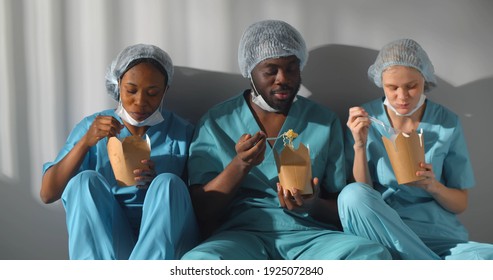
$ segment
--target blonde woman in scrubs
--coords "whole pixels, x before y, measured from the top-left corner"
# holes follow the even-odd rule
[[[368,70],[369,78],[378,86],[383,88],[385,96],[361,106],[350,108],[347,124],[348,130],[345,142],[347,165],[356,182],[345,187],[338,199],[339,212],[344,231],[376,241],[386,246],[396,259],[493,259],[493,245],[473,242],[468,240],[468,232],[456,216],[467,208],[468,190],[474,186],[475,181],[466,143],[459,117],[448,109],[426,98],[425,94],[437,85],[433,66],[426,53],[418,43],[410,39],[403,39],[386,44],[379,53],[374,64]],[[379,119],[386,125],[403,132],[424,131],[425,161],[419,165],[423,170],[416,173],[425,179],[404,185],[398,184],[381,138],[386,132],[382,125],[372,125],[369,116]]]

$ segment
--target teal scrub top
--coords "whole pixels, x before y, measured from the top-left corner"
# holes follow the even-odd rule
[[[319,222],[306,214],[301,214],[281,208],[278,200],[277,191],[278,174],[273,151],[281,152],[284,146],[282,138],[276,140],[274,146],[267,145],[263,162],[252,169],[244,179],[229,208],[224,210],[227,215],[223,229],[236,229],[265,231],[284,230],[302,230],[310,228],[336,228]],[[211,108],[201,119],[197,126],[190,150],[188,169],[190,181],[190,185],[204,185],[220,174],[232,160],[236,156],[235,145],[242,135],[247,133],[252,135],[261,130],[250,109],[243,93]],[[336,115],[326,108],[298,95],[297,101],[294,102],[282,127],[280,133],[292,129],[300,135],[293,142],[296,149],[301,142],[309,147],[312,166],[312,175],[319,178],[321,187],[326,191],[332,193],[340,191],[346,183],[344,160],[342,127]]]
[[[164,110],[162,112],[164,121],[156,125],[149,127],[146,133],[150,139],[151,147],[151,159],[155,164],[155,170],[157,174],[164,173],[172,173],[181,177],[186,181],[185,175],[189,144],[193,135],[193,127],[190,123],[171,112]],[[109,161],[107,150],[108,138],[102,139],[88,151],[77,173],[86,170],[95,170],[105,177],[110,185],[116,186],[117,183]],[[43,174],[52,166],[57,163],[66,156],[75,145],[86,133],[92,124],[95,118],[100,115],[112,116],[123,123],[120,117],[116,115],[114,109],[109,109],[104,111],[96,113],[86,117],[82,120],[74,127],[61,150],[53,162],[48,162],[43,165]],[[132,134],[125,126],[121,131],[118,138],[122,139]],[[121,192],[130,191],[133,188],[118,188]]]
[[[381,138],[383,134],[388,137],[381,125],[371,125],[369,132],[367,144],[367,153],[368,165],[375,189],[380,192],[388,204],[398,212],[401,217],[418,235],[431,237],[442,236],[463,240],[468,240],[468,233],[455,214],[446,210],[437,203],[430,194],[420,188],[398,184]],[[475,179],[462,127],[458,116],[443,106],[428,99],[426,103],[426,108],[421,122],[417,131],[423,130],[425,153],[425,161],[432,164],[436,179],[449,188],[468,189],[474,187]],[[362,106],[370,116],[373,116],[390,126],[389,120],[384,109],[383,99],[378,99],[362,105]],[[346,155],[348,172],[352,172],[354,154],[353,145],[354,141],[348,128],[346,135]]]

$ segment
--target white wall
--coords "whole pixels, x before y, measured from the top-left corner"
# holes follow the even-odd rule
[[[460,216],[470,231],[473,240],[493,243],[493,225],[488,217],[493,213],[493,204],[489,202],[493,195],[488,174],[493,167],[492,150],[487,140],[492,134],[490,127],[476,127],[490,117],[489,113],[493,100],[493,56],[491,52],[493,44],[493,2],[486,0],[434,0],[429,1],[381,0],[347,0],[333,1],[311,0],[76,0],[0,0],[0,210],[0,259],[67,259],[67,240],[63,208],[60,203],[42,205],[38,198],[42,164],[54,158],[74,124],[87,114],[116,105],[104,92],[104,69],[118,51],[128,45],[141,42],[155,44],[166,50],[174,60],[175,65],[206,70],[225,75],[238,74],[236,52],[239,39],[244,29],[255,21],[268,18],[285,20],[293,25],[303,34],[312,53],[331,45],[338,44],[375,51],[388,41],[403,37],[410,37],[420,42],[434,62],[436,73],[443,85],[453,93],[456,101],[447,101],[447,90],[441,90],[442,97],[437,97],[460,114],[463,119],[478,179],[477,187],[470,192],[470,208]],[[345,61],[340,61],[342,69],[346,69]]]

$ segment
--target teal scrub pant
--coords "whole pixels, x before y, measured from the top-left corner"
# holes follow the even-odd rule
[[[182,259],[187,260],[260,260],[277,259],[300,260],[331,260],[352,259],[356,260],[379,259],[391,259],[391,255],[385,247],[370,240],[336,231],[317,229],[309,230],[264,232],[240,230],[228,230],[222,231],[214,235],[184,255]]]
[[[102,175],[94,171],[83,171],[70,180],[62,195],[62,201],[65,208],[69,243],[69,259],[178,259],[198,242],[199,234],[187,187],[179,177],[173,174],[165,173],[158,175],[152,182],[147,190],[139,189],[135,187],[111,187]]]
[[[345,232],[364,237],[377,242],[386,246],[389,250],[395,259],[416,260],[445,259],[493,259],[493,245],[481,243],[438,237],[431,238],[418,236],[401,218],[398,213],[385,202],[379,192],[367,185],[358,183],[352,183],[345,187],[339,195],[338,200],[338,208],[341,221]]]

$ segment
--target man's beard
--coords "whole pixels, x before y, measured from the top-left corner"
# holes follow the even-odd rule
[[[294,93],[294,94],[291,95],[289,99],[287,99],[279,100],[273,97],[275,93],[271,92],[269,94],[266,99],[264,94],[264,98],[268,105],[277,110],[283,113],[287,113],[289,110],[300,88],[301,84],[301,83],[293,90],[290,88],[286,88]]]

